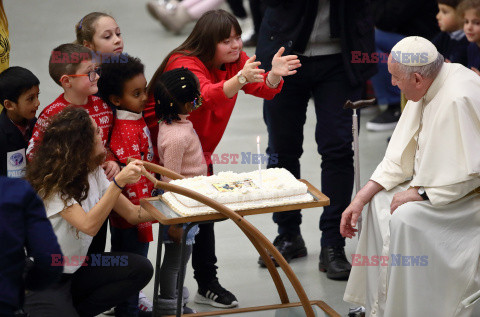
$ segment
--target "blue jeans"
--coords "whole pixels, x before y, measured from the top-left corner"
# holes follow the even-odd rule
[[[135,227],[124,229],[122,229],[111,226],[110,228],[111,236],[111,252],[129,252],[143,256],[147,259],[148,253],[149,243],[146,243],[138,241],[138,229]],[[138,293],[137,293],[116,306],[116,316],[137,316],[139,311],[138,306]]]
[[[295,177],[300,178],[300,164],[299,160],[303,152],[303,127],[305,123],[308,100],[313,97],[315,106],[316,118],[316,127],[315,136],[318,153],[322,156],[321,171],[321,189],[331,200],[330,206],[325,207],[321,217],[319,226],[322,233],[321,246],[342,246],[346,243],[339,231],[341,215],[350,202],[353,189],[353,181],[354,171],[353,167],[352,132],[352,111],[343,109],[343,105],[347,99],[355,101],[361,98],[362,87],[351,87],[344,69],[341,54],[311,57],[300,57],[302,66],[295,75],[286,77],[282,90],[273,100],[264,100],[264,117],[269,136],[267,152],[270,158],[267,168],[276,167],[283,167],[290,171]],[[278,224],[278,234],[296,235],[300,233],[301,215],[299,210],[294,211],[273,213],[273,221]]]
[[[381,56],[378,65],[378,73],[371,78],[372,85],[379,104],[400,104],[400,92],[399,88],[391,85],[391,76],[388,70],[386,55],[390,53],[394,45],[399,41],[405,37],[399,34],[387,32],[375,29],[375,37],[376,51]]]

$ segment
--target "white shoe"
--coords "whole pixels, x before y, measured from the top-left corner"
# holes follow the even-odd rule
[[[153,304],[141,290],[139,294],[139,299],[138,304],[139,310],[146,311],[148,312],[153,310]]]

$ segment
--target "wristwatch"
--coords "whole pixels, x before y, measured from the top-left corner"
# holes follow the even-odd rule
[[[429,199],[424,188],[425,187],[419,187],[417,190],[418,194],[424,199],[422,200],[429,200]]]
[[[236,77],[237,76],[239,83],[243,85],[243,84],[247,83],[247,78],[243,75],[241,70],[237,73]]]

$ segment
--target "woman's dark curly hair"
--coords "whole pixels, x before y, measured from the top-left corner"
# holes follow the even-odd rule
[[[185,103],[192,102],[200,96],[199,86],[197,77],[189,70],[182,67],[165,72],[159,77],[153,85],[154,89],[155,111],[156,115],[159,120],[164,121],[169,125],[173,121],[180,120],[179,114]]]
[[[82,107],[68,106],[63,111],[52,117],[41,142],[35,152],[34,158],[27,166],[26,178],[42,199],[48,199],[58,192],[65,205],[68,200],[74,198],[79,204],[88,197],[89,188],[88,175],[98,167],[99,162],[93,158],[95,146],[95,132],[91,117]]]

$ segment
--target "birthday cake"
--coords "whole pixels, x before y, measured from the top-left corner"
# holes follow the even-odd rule
[[[271,169],[261,170],[261,177],[259,171],[243,173],[225,172],[221,172],[217,175],[209,176],[201,176],[190,178],[171,181],[171,183],[192,190],[208,197],[236,211],[243,210],[278,206],[310,202],[314,200],[313,196],[307,192],[307,185],[299,181],[288,171],[282,168],[273,168]],[[168,192],[162,195],[162,200],[166,202],[174,211],[184,216],[198,215],[218,212],[211,208],[195,200],[185,196],[171,192]]]

